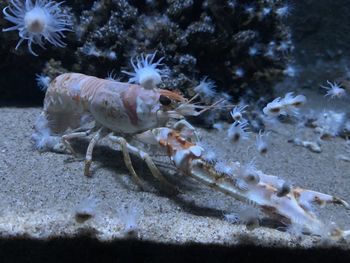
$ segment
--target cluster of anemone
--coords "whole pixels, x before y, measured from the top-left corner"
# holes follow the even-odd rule
[[[20,38],[16,46],[16,50],[25,41],[27,41],[28,48],[31,53],[36,56],[38,55],[32,50],[32,44],[37,44],[44,49],[45,40],[46,41],[57,47],[64,47],[67,45],[61,40],[65,37],[63,33],[65,31],[71,31],[72,27],[71,17],[63,12],[61,8],[62,2],[58,3],[54,1],[44,0],[35,0],[35,3],[31,0],[20,1],[18,0],[11,0],[9,6],[3,8],[4,18],[14,24],[13,26],[2,30],[5,32],[15,30],[17,30]]]
[[[298,95],[294,96],[292,92],[288,92],[283,98],[279,97],[275,99],[271,102],[266,105],[263,109],[263,113],[270,118],[276,117],[282,115],[298,116],[301,106],[306,103],[306,97],[303,95]],[[236,142],[250,138],[249,137],[250,132],[249,129],[249,122],[243,117],[246,111],[247,105],[238,105],[233,108],[230,114],[234,122],[230,125],[227,131],[227,136],[230,141]],[[255,145],[257,150],[261,155],[265,155],[268,150],[268,142],[269,132],[263,132],[261,129],[256,137]]]
[[[306,122],[301,122],[297,125],[300,127],[308,123],[314,128],[314,132],[319,135],[316,141],[305,140],[298,137],[296,137],[287,141],[297,146],[301,146],[306,148],[313,152],[319,153],[322,151],[321,144],[322,140],[328,139],[334,137],[344,134],[346,135],[349,130],[350,132],[350,126],[346,120],[346,114],[343,112],[337,112],[333,110],[329,110],[325,109],[322,113],[316,114],[312,113],[308,115],[300,116],[299,111],[301,107],[306,103],[306,97],[303,95],[294,96],[292,92],[288,92],[284,97],[278,97],[266,105],[263,109],[264,114],[263,118],[267,123],[281,115],[295,116],[298,121],[306,118]],[[329,97],[332,99],[338,98],[343,98],[347,96],[346,91],[338,82],[327,81],[328,86],[320,86],[327,91],[326,92],[325,97]],[[262,141],[263,135],[259,133],[256,140],[256,144],[260,153],[264,152],[264,144]],[[271,122],[270,124],[275,124]]]
[[[325,110],[316,117],[316,121],[312,122],[315,128],[315,132],[319,134],[321,139],[325,139],[330,137],[334,137],[340,135],[342,131],[348,131],[346,124],[346,116],[345,112],[337,112],[333,110]],[[338,99],[343,98],[347,96],[346,90],[342,86],[342,85],[336,82],[327,81],[328,86],[320,86],[327,91],[326,92],[325,97],[330,97],[330,99]]]
[[[272,116],[273,117],[281,115],[296,115],[299,113],[300,107],[306,103],[306,96],[302,95],[293,96],[293,92],[290,92],[286,94],[284,98],[279,97],[275,99],[271,102],[266,105],[263,109],[264,114],[268,116]]]

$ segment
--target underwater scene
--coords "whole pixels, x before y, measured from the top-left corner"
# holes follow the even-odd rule
[[[181,245],[189,243],[227,245],[253,244],[264,247],[317,248],[332,247],[350,249],[350,82],[349,19],[350,5],[349,1],[216,0],[82,0],[59,2],[48,0],[2,0],[0,4],[0,69],[0,234],[2,238],[24,237],[41,240],[88,235],[101,241],[132,240]]]

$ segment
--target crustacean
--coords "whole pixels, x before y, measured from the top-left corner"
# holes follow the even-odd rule
[[[324,233],[326,228],[327,235],[335,237],[344,237],[350,235],[350,230],[344,231],[335,226],[328,228],[310,208],[312,204],[334,203],[348,207],[347,203],[342,199],[326,194],[291,186],[277,176],[269,175],[255,169],[243,171],[236,162],[231,172],[219,171],[212,162],[204,158],[205,149],[196,143],[196,135],[194,127],[184,120],[184,116],[195,116],[215,106],[200,106],[174,92],[153,87],[145,88],[139,85],[106,80],[75,73],[67,73],[59,76],[52,81],[46,93],[43,111],[36,124],[33,139],[39,149],[62,151],[67,149],[74,153],[69,141],[74,138],[92,136],[86,153],[85,170],[85,175],[89,175],[89,168],[91,163],[93,148],[100,139],[106,136],[114,142],[118,143],[121,147],[126,165],[136,182],[141,186],[141,182],[132,165],[129,154],[134,154],[146,162],[153,176],[168,187],[173,187],[161,174],[148,153],[128,143],[124,136],[133,136],[143,143],[156,145],[165,150],[179,172],[191,177],[199,182],[224,193],[248,204],[259,208],[268,215],[286,225],[300,225],[305,232],[316,234]],[[92,120],[96,121],[94,127],[87,130],[79,130],[84,124]],[[169,120],[179,120],[170,126],[166,126]],[[187,132],[181,131],[187,128]]]

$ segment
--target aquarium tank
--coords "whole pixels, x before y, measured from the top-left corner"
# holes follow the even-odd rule
[[[322,260],[326,252],[340,260],[348,260],[350,245],[350,64],[348,15],[350,8],[349,1],[223,0],[82,0],[61,2],[48,0],[0,0],[0,57],[0,121],[0,256],[7,262],[58,261],[56,250],[60,251],[60,257],[77,260],[83,256],[95,262],[108,262],[117,257],[145,262],[176,262],[215,259],[220,262],[235,258],[245,261],[248,251],[272,256],[260,260],[268,262],[277,255],[294,262],[299,254],[313,262]],[[96,256],[103,251],[111,251],[111,256]],[[16,253],[16,247],[21,247],[24,253]]]

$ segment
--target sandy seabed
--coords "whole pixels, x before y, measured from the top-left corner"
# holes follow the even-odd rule
[[[168,164],[159,166],[164,175],[183,192],[174,197],[161,193],[159,184],[154,180],[141,160],[133,158],[135,169],[141,176],[147,187],[147,191],[139,191],[129,175],[117,146],[103,140],[95,149],[91,178],[83,176],[84,161],[70,161],[72,156],[50,152],[40,153],[34,149],[30,139],[33,125],[40,112],[40,108],[0,108],[0,233],[3,237],[24,236],[42,239],[53,237],[63,237],[89,233],[101,240],[112,240],[129,238],[125,231],[125,218],[120,211],[136,210],[138,229],[136,235],[138,239],[166,243],[181,244],[189,242],[226,245],[249,244],[268,246],[299,247],[317,247],[331,244],[339,247],[350,248],[350,241],[330,242],[316,236],[294,236],[267,225],[250,230],[243,225],[229,223],[223,219],[223,213],[239,211],[242,203],[197,183],[177,173]],[[198,129],[203,141],[216,150],[218,156],[224,160],[247,162],[255,158],[257,167],[266,173],[276,175],[296,185],[337,196],[350,202],[350,163],[338,160],[336,156],[343,153],[344,140],[337,137],[323,143],[321,153],[315,153],[287,142],[291,135],[293,128],[287,124],[281,124],[278,131],[270,134],[270,149],[265,157],[259,156],[254,146],[255,137],[238,144],[227,143],[224,131]],[[343,228],[350,228],[350,212],[342,207],[327,206],[319,210],[320,217],[337,222]],[[76,220],[77,204],[93,200],[92,212],[94,216],[86,221]],[[80,140],[73,144],[82,157],[87,146],[87,140]],[[315,137],[312,130],[305,130],[305,138]]]

